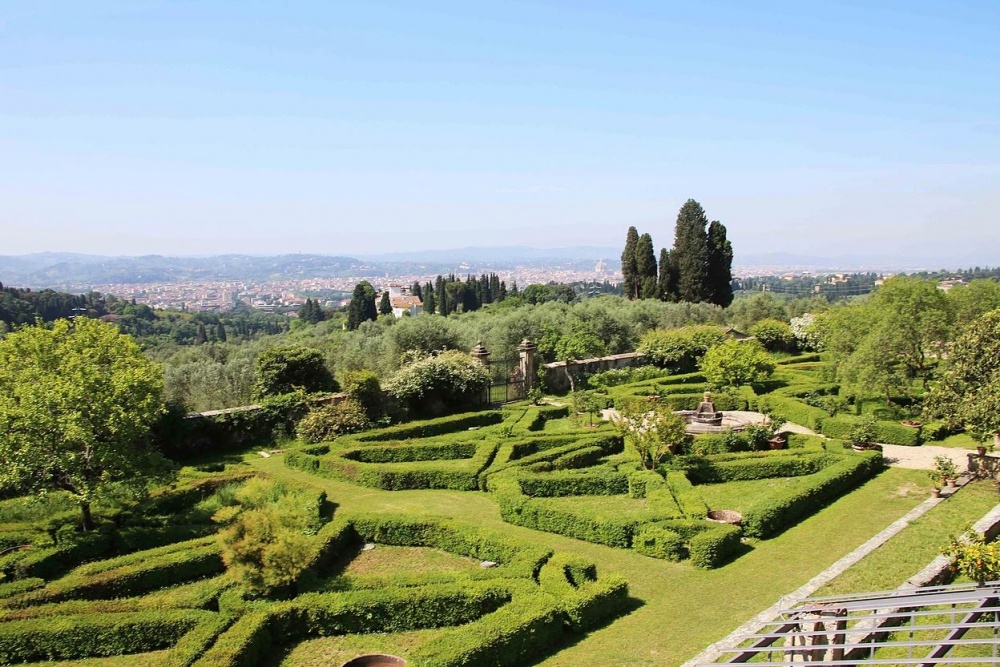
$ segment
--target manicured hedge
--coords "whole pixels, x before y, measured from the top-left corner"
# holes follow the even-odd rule
[[[789,365],[818,362],[822,361],[820,354],[814,353],[810,353],[786,358],[776,361],[776,365]]]
[[[553,648],[563,640],[566,617],[558,601],[543,595],[522,596],[498,611],[469,624],[447,631],[416,648],[410,655],[411,663],[425,667],[519,667],[532,662],[532,658]]]
[[[416,588],[351,591],[340,593],[308,593],[290,601],[273,604],[269,608],[271,634],[285,642],[303,639],[309,637],[348,634],[389,633],[466,624],[498,609],[512,599],[509,587],[498,580],[460,584],[430,585]]]
[[[762,396],[758,401],[758,409],[763,403],[772,410],[775,418],[797,424],[813,430],[819,430],[822,422],[830,417],[829,413],[819,408],[813,407],[793,398],[771,394],[766,396]]]
[[[680,561],[684,556],[684,540],[679,533],[665,528],[656,523],[649,523],[639,527],[633,539],[633,549],[641,554],[655,558],[673,561]]]
[[[113,552],[113,538],[108,533],[96,531],[88,534],[75,536],[73,542],[52,547],[38,547],[9,554],[0,559],[0,570],[8,579],[40,578],[48,580],[61,576],[80,563],[105,557]]]
[[[822,451],[805,451],[801,453],[778,450],[774,454],[784,454],[779,456],[768,455],[772,452],[750,452],[736,456],[740,458],[719,461],[698,457],[685,457],[683,461],[678,461],[676,465],[684,470],[691,481],[697,484],[753,480],[782,477],[793,477],[814,474],[836,459]]]
[[[611,468],[597,468],[582,472],[571,472],[561,471],[540,474],[522,473],[518,476],[522,492],[531,497],[548,497],[606,495],[620,495],[628,492],[628,479],[626,475]]]
[[[477,450],[477,443],[470,442],[460,443],[431,443],[412,445],[400,445],[388,447],[367,447],[347,450],[339,454],[342,458],[365,463],[400,463],[421,461],[466,459],[474,456]]]
[[[367,432],[354,436],[351,439],[361,442],[388,441],[430,437],[454,432],[495,425],[503,421],[504,416],[501,411],[494,410],[466,413],[394,426]]]
[[[916,446],[921,444],[921,428],[909,427],[896,422],[875,421],[875,437],[877,442],[881,443],[908,446]],[[860,421],[858,418],[838,415],[822,421],[821,432],[831,438],[848,439],[851,431]]]
[[[156,610],[136,613],[46,617],[14,621],[0,624],[0,663],[6,664],[44,660],[65,660],[146,652],[167,648],[198,624],[215,616],[211,612],[191,610]]]
[[[45,586],[45,580],[40,578],[28,578],[0,584],[0,599],[13,597],[27,592],[39,589]]]
[[[568,417],[570,412],[568,406],[541,406],[529,412],[530,420],[526,427],[526,430],[532,432],[543,430],[546,422],[552,420]]]
[[[684,515],[693,519],[699,519],[705,517],[709,509],[701,495],[693,486],[687,475],[677,471],[670,471],[665,474],[666,485],[674,501]]]
[[[719,567],[732,558],[740,549],[742,532],[740,528],[725,524],[718,524],[691,537],[689,543],[689,552],[691,563],[697,567],[708,569]]]
[[[580,632],[591,630],[602,626],[612,619],[627,613],[629,603],[628,584],[622,577],[609,576],[596,581],[584,583],[562,600],[561,607],[567,618],[571,629]]]
[[[244,615],[227,630],[220,635],[216,641],[200,659],[193,663],[193,667],[256,667],[272,650],[272,635],[270,631],[270,615],[265,611],[254,611]]]
[[[72,599],[105,599],[135,595],[190,580],[223,572],[223,564],[214,538],[210,537],[119,557],[81,566],[66,576],[49,584],[43,589],[27,593],[7,601],[9,606],[23,606]]]
[[[217,614],[212,617],[200,623],[180,638],[158,664],[158,667],[189,667],[203,656],[216,639],[232,625],[235,619],[227,615]]]
[[[405,516],[386,514],[374,515],[360,514],[350,517],[351,524],[360,538],[370,542],[402,546],[426,546],[438,548],[450,553],[500,563],[499,569],[513,577],[534,577],[552,554],[552,550],[514,538],[509,535],[445,519],[416,518]]]
[[[842,460],[827,467],[814,475],[800,479],[800,483],[784,490],[778,495],[759,501],[743,513],[743,531],[747,536],[764,538],[775,535],[876,475],[884,468],[881,452],[871,451],[845,455]]]

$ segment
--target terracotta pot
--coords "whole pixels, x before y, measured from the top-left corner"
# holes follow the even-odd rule
[[[940,498],[941,496],[941,489],[936,487],[932,489],[932,497],[935,498]]]
[[[980,456],[985,456],[986,454],[986,448],[982,446],[978,446],[980,447],[977,447],[977,454]]]
[[[950,488],[955,488],[956,486],[956,479],[954,478],[949,478],[947,481],[947,486]]]

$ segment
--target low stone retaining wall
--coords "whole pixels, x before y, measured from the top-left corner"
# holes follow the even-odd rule
[[[645,355],[640,352],[632,352],[596,358],[549,363],[543,365],[545,386],[554,393],[563,393],[570,390],[571,386],[570,376],[575,384],[582,375],[588,375],[604,371],[624,368],[641,365]]]

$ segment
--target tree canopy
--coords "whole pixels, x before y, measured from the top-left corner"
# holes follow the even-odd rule
[[[338,386],[331,372],[326,366],[323,356],[319,351],[298,345],[269,348],[258,357],[256,369],[256,379],[253,392],[256,397],[262,397],[290,393],[297,390],[302,390],[308,393],[326,391],[336,391]]]
[[[767,353],[759,342],[752,340],[739,341],[730,340],[708,349],[701,361],[701,369],[707,380],[717,387],[736,387],[761,382],[769,378],[775,370],[775,362]]]
[[[940,381],[934,383],[927,397],[927,408],[929,412],[942,415],[964,427],[976,438],[982,442],[1000,433],[1000,310],[995,310],[975,320],[959,334],[955,341]]]
[[[0,340],[0,452],[0,487],[25,491],[61,490],[69,493],[81,504],[83,530],[92,529],[91,502],[119,484],[135,489],[144,485],[143,475],[157,470],[162,460],[145,440],[164,409],[162,368],[147,359],[133,339],[120,333],[113,324],[79,317],[75,321],[57,320],[51,328],[36,326],[21,328]]]

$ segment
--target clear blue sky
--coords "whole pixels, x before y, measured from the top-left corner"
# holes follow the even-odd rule
[[[1000,264],[1000,2],[800,2],[418,2],[277,2],[0,0],[0,255],[55,250],[117,254],[174,254],[312,252],[339,254],[487,245],[622,245],[629,224],[651,233],[657,246],[670,245],[677,208],[691,196],[727,225],[738,254],[768,252],[930,255],[955,252]]]

